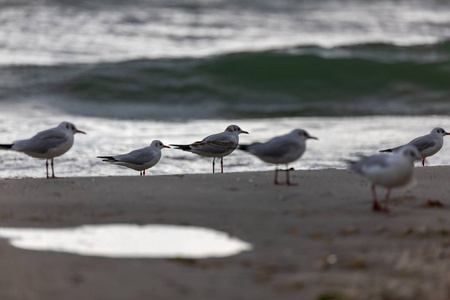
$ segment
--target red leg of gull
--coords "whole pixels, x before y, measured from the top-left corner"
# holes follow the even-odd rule
[[[140,176],[142,176],[142,171],[140,171]]]
[[[144,168],[143,173],[144,177],[146,175],[145,170]]]
[[[373,203],[372,210],[375,211],[381,211],[382,209],[377,199],[376,191],[375,187],[376,188],[375,184],[373,184],[372,183],[371,188],[373,199]]]
[[[425,166],[425,158],[422,158],[422,165]]]
[[[287,164],[286,166],[286,184],[289,185],[294,186],[299,184],[295,183],[291,183],[290,180],[289,173],[290,171]]]
[[[223,156],[221,159],[221,173],[223,173]]]
[[[48,159],[46,159],[46,177],[49,178],[48,167]]]
[[[52,174],[52,178],[57,178],[55,177],[54,168],[54,159],[52,158],[51,162]]]
[[[279,185],[280,183],[278,181],[278,167],[276,164],[275,174],[274,183],[275,185]]]
[[[213,173],[215,173],[215,169],[214,171],[215,167],[215,158],[214,156],[212,165],[213,167]]]
[[[387,212],[389,212],[388,205],[389,200],[391,191],[391,189],[387,189],[386,195],[385,198],[385,206],[382,210],[382,211]]]

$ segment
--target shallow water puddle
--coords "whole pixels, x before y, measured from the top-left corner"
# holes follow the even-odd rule
[[[247,250],[251,250],[252,246],[248,243],[230,236],[226,233],[206,228],[186,226],[164,225],[146,225],[142,226],[131,224],[110,224],[106,225],[87,225],[71,228],[47,228],[43,229],[27,228],[0,228],[0,237],[8,239],[11,245],[22,249],[71,253],[82,255],[121,258],[201,258],[230,256]]]

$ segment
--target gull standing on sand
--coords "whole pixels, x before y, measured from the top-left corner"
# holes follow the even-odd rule
[[[436,127],[428,134],[417,138],[411,141],[407,145],[412,145],[416,147],[420,153],[422,161],[422,165],[425,166],[425,158],[433,155],[437,153],[443,146],[443,137],[446,135],[450,135],[450,133],[446,132],[443,128]],[[396,152],[406,145],[397,147],[389,149],[382,150],[379,152]]]
[[[97,156],[97,158],[102,158],[106,162],[127,167],[135,170],[140,172],[140,176],[145,175],[145,170],[150,168],[156,165],[159,161],[161,157],[161,149],[171,147],[164,145],[160,140],[153,140],[150,146],[135,150],[125,154],[113,156]]]
[[[230,154],[237,148],[239,141],[239,134],[243,133],[248,134],[248,132],[243,130],[237,125],[229,125],[224,132],[223,132],[208,136],[201,141],[198,141],[187,145],[173,144],[169,145],[177,148],[174,149],[179,149],[197,154],[203,156],[209,157],[213,157],[212,165],[214,174],[215,158],[221,158],[221,173],[223,173],[223,157],[224,157]]]
[[[308,134],[305,130],[299,129],[295,129],[288,134],[275,137],[264,143],[253,143],[249,145],[239,145],[239,149],[246,151],[256,156],[265,162],[269,163],[276,164],[274,184],[279,185],[278,178],[278,164],[286,164],[286,185],[296,185],[289,182],[289,171],[288,164],[300,158],[306,150],[306,140],[309,139],[317,139],[317,138]]]
[[[395,187],[400,187],[410,183],[413,178],[414,161],[421,159],[421,155],[417,149],[417,148],[411,145],[406,145],[393,154],[382,153],[370,156],[361,156],[359,161],[347,161],[351,166],[348,168],[367,178],[372,183],[371,188],[373,200],[372,210],[376,211],[389,212],[388,205],[391,189]],[[385,200],[386,205],[382,208],[377,199],[376,190],[377,185],[385,187],[387,190]]]
[[[0,144],[0,149],[22,152],[32,157],[46,159],[46,170],[47,178],[49,178],[48,165],[48,160],[51,159],[52,178],[55,178],[54,167],[54,158],[67,152],[72,146],[74,142],[74,133],[81,133],[85,134],[85,132],[77,129],[74,124],[67,122],[62,122],[56,127],[38,133],[30,139],[14,141],[12,144]]]

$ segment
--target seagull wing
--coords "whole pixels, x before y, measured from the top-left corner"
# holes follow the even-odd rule
[[[436,146],[436,141],[431,138],[427,136],[423,136],[415,139],[408,144],[415,146],[420,152],[433,147]]]
[[[365,174],[378,171],[384,169],[388,168],[390,166],[389,161],[391,157],[390,155],[374,155],[370,156],[360,156],[360,160],[351,166],[351,169],[361,174]]]
[[[236,148],[238,143],[234,137],[228,134],[224,133],[218,133],[220,134],[215,134],[207,137],[201,141],[196,142],[190,145],[191,149],[194,151],[206,152],[211,153],[215,153],[219,154]]]
[[[117,161],[132,164],[138,165],[142,165],[151,161],[157,157],[157,153],[154,151],[149,150],[148,147],[146,148],[138,149],[126,154],[118,155],[114,156],[114,157]]]
[[[38,133],[30,139],[17,141],[14,142],[13,145],[14,150],[20,150],[18,151],[24,150],[32,152],[41,153],[46,153],[49,149],[55,148],[59,146],[63,143],[67,142],[67,134],[61,130],[57,130],[57,128],[52,128]]]
[[[265,143],[255,143],[249,146],[249,152],[259,156],[277,157],[281,157],[293,151],[297,151],[299,148],[299,144],[294,140],[281,137],[277,137],[272,139]]]

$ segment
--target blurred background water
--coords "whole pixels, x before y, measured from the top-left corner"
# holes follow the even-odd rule
[[[309,169],[345,167],[340,160],[357,152],[372,153],[383,147],[401,145],[439,125],[450,131],[448,124],[450,85],[450,2],[434,0],[427,1],[285,0],[272,1],[218,0],[132,0],[128,1],[0,0],[0,143],[25,138],[65,120],[88,132],[87,136],[77,136],[73,149],[56,160],[56,173],[62,176],[134,175],[134,171],[102,163],[96,156],[123,153],[149,144],[154,139],[160,139],[165,143],[189,143],[223,130],[230,124],[237,124],[252,134],[240,137],[242,142],[262,141],[297,128],[304,128],[321,139],[308,143],[309,150],[302,159],[294,164],[295,168]],[[176,150],[164,149],[161,162],[149,174],[210,173],[211,160]],[[19,153],[0,152],[0,177],[45,177],[44,162]],[[225,159],[225,171],[267,170],[271,167],[246,154],[237,151]],[[450,158],[444,145],[443,151],[429,159],[430,164],[449,164]]]

